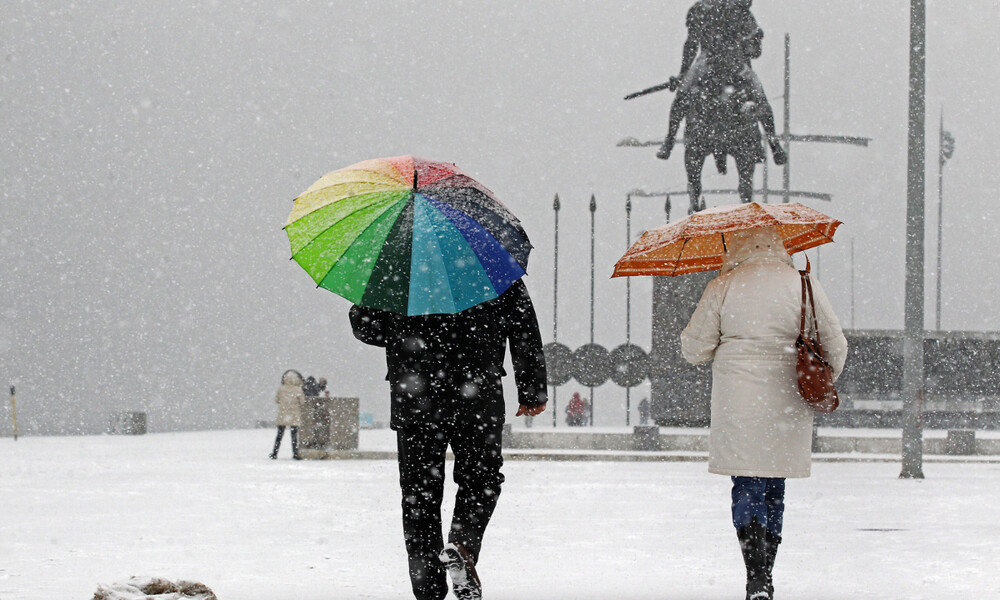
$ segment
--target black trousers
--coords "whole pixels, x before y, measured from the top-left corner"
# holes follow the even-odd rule
[[[285,430],[285,426],[278,424],[276,437],[273,449],[272,456],[276,456],[279,450],[280,446]],[[298,432],[298,427],[294,426],[290,426],[290,431],[293,456],[298,456],[298,440],[297,436]]]
[[[402,497],[402,521],[413,593],[417,600],[442,600],[448,593],[446,573],[438,557],[443,547],[441,508],[444,486],[445,456],[449,444],[455,456],[454,479],[458,487],[454,512],[448,536],[449,543],[461,544],[468,550],[474,561],[478,562],[484,533],[495,508],[504,478],[501,472],[502,421],[458,416],[454,421],[397,430],[398,459]]]

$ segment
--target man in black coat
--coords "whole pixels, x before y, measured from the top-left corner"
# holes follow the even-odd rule
[[[364,342],[385,348],[391,394],[391,426],[397,434],[404,534],[414,595],[419,600],[440,600],[447,595],[446,569],[451,575],[456,596],[461,600],[481,599],[481,587],[474,566],[478,561],[483,534],[494,509],[503,484],[501,442],[505,411],[501,381],[506,347],[509,343],[519,401],[518,416],[540,414],[547,403],[545,363],[535,312],[524,283],[520,279],[499,297],[456,314],[406,316],[358,306],[351,307],[350,317],[355,337]],[[442,539],[440,507],[443,494],[446,449],[450,445],[455,456],[454,475],[458,490],[447,546]]]

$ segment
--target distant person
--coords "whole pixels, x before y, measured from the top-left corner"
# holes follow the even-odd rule
[[[588,404],[583,400],[578,392],[574,392],[565,409],[566,417],[566,424],[569,426],[581,426],[586,425],[587,421],[588,408]]]
[[[795,342],[799,333],[801,313],[801,280],[775,228],[767,227],[726,234],[727,252],[720,275],[709,283],[680,339],[683,356],[694,365],[713,360],[709,472],[732,476],[732,515],[747,571],[747,599],[768,600],[773,598],[772,568],[781,539],[784,507],[785,479],[810,476],[813,410],[798,393]],[[835,378],[840,375],[846,359],[847,341],[819,281],[811,277],[820,337]]]
[[[328,397],[331,395],[327,388],[328,383],[326,378],[320,377],[317,382],[317,396]]]
[[[355,305],[349,314],[355,336],[363,342],[385,348],[391,394],[391,428],[396,431],[402,502],[403,528],[413,594],[419,600],[441,600],[447,595],[446,569],[451,576],[454,593],[459,600],[478,600],[483,596],[477,571],[484,532],[495,508],[503,481],[501,448],[505,409],[501,382],[506,348],[509,344],[519,402],[517,416],[541,414],[547,402],[545,363],[536,315],[524,282],[518,279],[501,296],[456,314],[405,316]],[[441,504],[443,495],[446,450],[450,444],[455,457],[454,476],[458,489],[447,545],[442,538]]]
[[[276,459],[286,426],[290,429],[290,435],[293,455],[293,459],[297,460],[301,458],[298,451],[298,429],[302,423],[302,411],[305,400],[302,375],[297,370],[289,370],[283,373],[281,385],[276,394],[275,401],[279,407],[276,421],[277,433],[272,453],[270,455],[270,459]]]
[[[648,425],[650,420],[650,407],[649,402],[647,398],[643,398],[640,402],[638,406],[639,415],[640,419],[640,425]]]
[[[315,377],[310,375],[311,376],[306,377],[305,381],[303,385],[303,389],[304,395],[308,398],[318,397],[320,392],[318,383]]]

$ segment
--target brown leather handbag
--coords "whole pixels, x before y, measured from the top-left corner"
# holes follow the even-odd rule
[[[811,283],[809,276],[810,267],[807,259],[807,268],[799,272],[801,277],[802,289],[800,332],[796,342],[798,388],[801,396],[817,413],[832,413],[839,405],[839,397],[834,386],[833,369],[824,357],[817,322]],[[814,339],[808,336],[805,329],[807,309],[807,301],[811,314]]]

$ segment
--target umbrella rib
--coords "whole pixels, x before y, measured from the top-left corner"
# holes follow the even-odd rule
[[[472,256],[479,263],[475,266],[487,281],[495,294],[500,295],[501,291],[497,289],[497,284],[490,275],[483,257],[487,256],[485,248],[482,254],[476,251],[477,245],[474,239],[469,239],[473,232],[462,227],[448,211],[454,211],[480,229],[487,238],[492,240],[500,250],[504,252],[511,259],[520,266],[517,260],[513,255],[496,237],[489,229],[466,212],[455,206],[448,205],[442,201],[428,198],[431,204],[447,221],[453,227],[455,234],[465,241]],[[439,201],[447,210],[434,204]]]
[[[368,230],[374,226],[374,225],[384,213],[391,209],[396,203],[392,203],[386,210],[381,213],[374,219],[356,236],[355,235],[355,240],[361,238]],[[340,259],[344,257],[342,253],[341,257],[336,260],[332,263],[330,267],[320,280],[320,284],[316,284],[318,288],[326,278],[338,263]],[[374,258],[376,262],[381,255],[382,251],[380,248],[378,255]],[[412,190],[410,196],[407,201],[412,200],[413,196]],[[346,248],[344,254],[346,254],[347,250]],[[346,247],[350,248],[350,244]],[[349,214],[354,214],[353,212]]]
[[[471,190],[481,193],[493,203],[483,202],[478,205],[501,218],[512,223],[520,223],[520,220],[488,190],[484,185],[482,190],[472,184],[465,186],[450,186],[441,184],[449,178],[445,178],[423,188],[421,191],[426,197],[434,197],[435,190],[445,190],[449,191],[456,190]],[[475,180],[469,180],[475,183]]]
[[[472,199],[472,194],[461,193],[458,198],[451,198],[449,192],[462,192],[470,190],[478,194],[484,193],[475,187],[458,187],[450,188],[443,186],[435,189],[426,188],[420,193],[429,200],[439,202],[465,215],[481,226],[503,246],[505,250],[509,250],[502,240],[507,239],[510,234],[516,235],[522,243],[514,244],[518,248],[523,245],[526,249],[524,253],[522,268],[527,269],[527,255],[530,251],[531,247],[530,241],[519,220],[502,206],[496,199],[486,195],[486,201],[478,202]],[[521,252],[509,252],[513,256]],[[520,265],[521,261],[515,256],[516,260]],[[492,222],[495,218],[499,222]]]
[[[673,272],[670,276],[676,275],[680,265],[683,254],[684,249],[691,238],[685,238],[682,244],[682,247],[678,253],[678,257],[675,263],[674,267]]]
[[[342,200],[363,195],[393,191],[403,191],[406,187],[401,187],[399,183],[391,183],[383,181],[370,181],[354,179],[335,182],[321,188],[305,192],[293,199],[293,215],[295,211],[295,203],[307,197],[311,197],[323,194],[332,195],[334,199],[324,199],[322,204],[313,207],[310,211],[298,216],[297,220]],[[369,191],[354,192],[338,198],[336,193],[330,191],[339,186],[353,186],[355,185],[368,185],[372,186]],[[286,223],[285,227],[289,226],[293,223]]]
[[[311,246],[319,238],[328,231],[333,228],[346,219],[369,207],[367,206],[361,206],[356,209],[344,215],[336,221],[317,233],[311,240],[297,251],[293,253],[292,258]],[[399,200],[388,204],[379,216],[396,204]],[[359,235],[358,237],[371,226],[371,222]],[[378,215],[372,222],[378,219]]]
[[[441,238],[432,227],[431,231],[437,244],[438,248],[441,253],[442,263],[446,267],[443,269],[445,280],[448,286],[449,294],[451,297],[451,303],[454,311],[455,307],[454,290],[452,286],[452,281],[445,260],[442,241]],[[430,210],[433,210],[439,214],[450,223],[452,222],[425,197],[424,202]],[[459,231],[458,235],[462,235]]]

